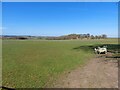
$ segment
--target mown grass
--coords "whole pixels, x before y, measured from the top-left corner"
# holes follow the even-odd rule
[[[88,46],[92,45],[93,46],[97,44],[101,44],[99,45],[106,44],[117,44],[117,39],[107,39],[103,40],[75,40],[51,41],[27,40],[3,40],[3,45],[2,49],[3,57],[3,81],[3,86],[18,88],[32,88],[37,87],[35,88],[44,87],[47,85],[48,85],[57,78],[59,78],[58,76],[67,71],[69,71],[77,67],[86,63],[94,54],[93,50],[89,48],[85,48]],[[85,47],[82,46],[87,46]]]

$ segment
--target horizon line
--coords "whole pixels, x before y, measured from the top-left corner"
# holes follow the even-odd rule
[[[3,35],[4,34],[0,35],[1,36],[34,36],[39,37],[39,36],[44,37],[58,37],[67,35],[71,35],[70,34],[58,35],[29,35],[25,34],[25,35],[24,34],[22,35],[18,34],[20,35],[14,34],[5,34]],[[107,38],[119,38],[120,36],[119,35],[117,36],[108,36],[107,34]],[[91,34],[89,35],[98,36],[102,35],[104,34],[96,35]],[[86,34],[88,34],[87,32]],[[74,32],[74,34],[75,34],[75,33]],[[106,34],[105,33],[105,35],[106,35]]]

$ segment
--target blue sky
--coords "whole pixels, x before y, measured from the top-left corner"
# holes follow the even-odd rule
[[[89,33],[95,35],[106,34],[110,37],[117,37],[118,35],[118,7],[117,3],[113,2],[15,2],[5,2],[3,3],[2,4],[2,20],[3,34],[6,35],[35,35],[40,36],[38,35],[47,36],[57,36],[69,34],[74,33],[80,34]]]

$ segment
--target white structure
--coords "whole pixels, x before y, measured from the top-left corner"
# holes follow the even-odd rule
[[[107,54],[107,48],[106,47],[108,46],[103,46],[102,48],[100,47],[94,49],[96,54],[97,52],[98,54],[103,53]]]

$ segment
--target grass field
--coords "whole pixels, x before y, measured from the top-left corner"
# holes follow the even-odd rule
[[[3,82],[3,86],[18,88],[32,88],[37,87],[37,88],[41,87],[45,87],[46,85],[50,85],[51,82],[60,77],[58,76],[66,72],[78,67],[78,66],[83,65],[94,56],[93,47],[98,45],[107,44],[113,44],[113,45],[118,43],[118,40],[116,39],[106,39],[104,40],[75,40],[51,41],[27,40],[3,40],[3,45],[2,49],[3,57],[2,63],[3,61],[3,70],[2,74]]]

